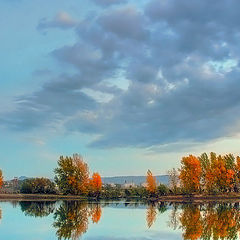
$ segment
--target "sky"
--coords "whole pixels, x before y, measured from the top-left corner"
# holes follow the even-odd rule
[[[0,166],[6,179],[23,175],[53,177],[53,170],[56,166],[59,156],[77,153],[82,155],[92,171],[97,171],[103,176],[130,175],[144,175],[149,168],[155,174],[166,174],[167,170],[179,166],[182,156],[214,151],[220,154],[228,153],[239,154],[240,134],[240,67],[239,63],[240,51],[240,20],[239,16],[240,4],[239,0],[193,0],[64,0],[0,0]]]

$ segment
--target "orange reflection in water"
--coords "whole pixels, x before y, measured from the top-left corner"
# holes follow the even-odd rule
[[[83,233],[87,232],[89,223],[89,217],[91,217],[94,223],[98,223],[100,220],[102,211],[100,205],[95,205],[97,204],[90,205],[86,203],[80,202],[63,202],[59,208],[55,211],[54,217],[55,221],[53,225],[57,230],[56,234],[59,239],[74,239],[72,240],[80,239]]]
[[[97,223],[99,222],[101,218],[102,212],[101,206],[97,204],[97,205],[94,206],[91,212],[91,216],[92,220],[93,223]]]
[[[152,204],[148,206],[146,215],[146,219],[148,228],[150,228],[156,220],[157,213],[156,208],[153,204]]]
[[[220,204],[212,205],[214,204],[202,205],[183,205],[181,212],[178,219],[178,224],[183,231],[183,238],[191,240],[202,239],[206,240],[213,239],[215,240],[220,239],[237,239],[240,229],[240,210],[238,204],[224,203],[226,204]]]

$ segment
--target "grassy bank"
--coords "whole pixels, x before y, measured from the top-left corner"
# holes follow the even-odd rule
[[[18,201],[25,200],[34,200],[32,201],[39,200],[76,200],[87,200],[87,198],[82,196],[67,195],[63,195],[45,194],[0,194],[0,200],[20,200]]]

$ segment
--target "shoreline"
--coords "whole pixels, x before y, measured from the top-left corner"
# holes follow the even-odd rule
[[[0,201],[14,200],[17,201],[56,201],[60,200],[79,201],[110,201],[117,200],[134,201],[138,201],[161,202],[190,202],[188,203],[195,202],[201,202],[206,201],[210,202],[215,201],[228,201],[230,200],[235,201],[239,201],[240,203],[240,193],[238,194],[234,194],[234,193],[226,195],[222,194],[216,195],[202,195],[198,194],[194,195],[171,195],[163,196],[156,198],[141,198],[137,197],[121,198],[105,198],[107,199],[100,198],[100,199],[84,197],[85,196],[67,195],[44,194],[8,194],[0,193]]]

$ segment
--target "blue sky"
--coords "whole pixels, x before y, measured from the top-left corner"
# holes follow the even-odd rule
[[[149,167],[156,174],[165,174],[169,168],[178,167],[182,156],[191,153],[195,154],[212,151],[239,154],[239,117],[240,113],[239,44],[240,31],[239,18],[240,3],[236,0],[204,1],[151,0],[147,1],[121,0],[94,0],[70,1],[56,0],[51,1],[39,0],[0,0],[0,51],[1,55],[0,84],[0,166],[3,170],[6,178],[23,175],[53,177],[52,172],[60,155],[82,154],[92,171],[99,171],[103,176],[124,175],[144,175]]]

